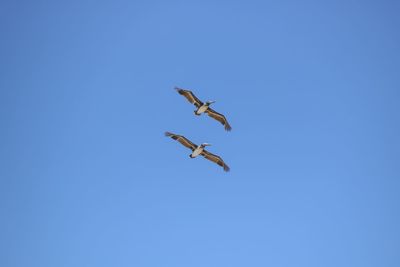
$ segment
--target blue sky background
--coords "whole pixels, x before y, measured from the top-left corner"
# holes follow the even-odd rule
[[[280,266],[312,267],[377,266],[400,267],[400,117],[399,93],[400,87],[400,5],[398,1],[172,1],[1,1],[0,6],[0,145],[0,267],[121,266],[199,266]],[[234,130],[228,133],[216,122],[205,116],[194,117],[193,107],[173,90],[174,86],[190,88],[203,100],[216,100],[215,109],[227,115]],[[185,135],[195,143],[212,142],[211,151],[222,156],[231,168],[230,174],[202,158],[188,159],[190,151],[162,135],[166,130]]]

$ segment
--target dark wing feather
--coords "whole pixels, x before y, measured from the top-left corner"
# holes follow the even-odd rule
[[[179,94],[183,95],[189,102],[193,104],[198,108],[203,105],[203,102],[202,102],[194,95],[192,91],[186,90],[176,87],[175,88]]]
[[[207,159],[213,162],[218,164],[219,166],[223,167],[224,171],[228,171],[227,172],[230,170],[229,166],[225,164],[225,163],[222,159],[222,158],[205,150],[202,150],[204,151],[200,154],[203,156]]]
[[[230,131],[232,129],[225,116],[221,114],[210,108],[208,108],[205,112],[211,117],[218,121],[225,126],[225,130]]]
[[[197,147],[197,145],[193,143],[189,140],[183,136],[181,135],[177,135],[169,132],[165,132],[165,136],[170,137],[175,140],[176,140],[186,147],[192,150],[192,151],[196,149]]]

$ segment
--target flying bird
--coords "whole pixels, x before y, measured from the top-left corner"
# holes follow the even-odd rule
[[[193,93],[192,91],[187,90],[176,87],[175,88],[179,94],[183,95],[190,103],[194,104],[197,108],[198,109],[194,111],[195,115],[199,116],[203,113],[205,113],[209,116],[218,121],[225,127],[225,130],[230,131],[231,127],[228,122],[225,116],[221,114],[210,108],[211,103],[212,104],[216,102],[214,101],[208,101],[204,103],[197,98]]]
[[[189,156],[190,158],[194,158],[200,155],[224,168],[223,169],[228,172],[230,170],[229,166],[225,164],[221,157],[218,156],[211,153],[204,149],[207,146],[211,146],[211,144],[205,143],[203,143],[199,146],[193,143],[189,140],[183,136],[181,135],[174,134],[169,132],[165,132],[165,136],[170,137],[175,140],[176,140],[186,147],[192,150],[192,152]]]

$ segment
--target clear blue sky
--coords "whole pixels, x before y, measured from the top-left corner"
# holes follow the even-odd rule
[[[193,267],[250,266],[341,267],[400,266],[400,22],[399,1],[117,1],[5,1],[0,2],[0,145],[0,267],[84,267],[88,266]],[[215,109],[227,115],[234,130],[228,133],[216,122],[205,116],[194,117],[193,107],[173,90],[174,86],[190,88],[203,100],[216,100]],[[195,143],[212,142],[211,151],[222,156],[232,169],[230,173],[201,158],[189,159],[189,150],[162,135],[166,130],[187,136]]]

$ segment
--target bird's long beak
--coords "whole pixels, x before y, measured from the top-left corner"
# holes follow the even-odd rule
[[[206,146],[210,146],[212,145],[208,143],[206,143],[202,145]]]
[[[212,104],[216,102],[217,101],[208,101],[208,104]]]

